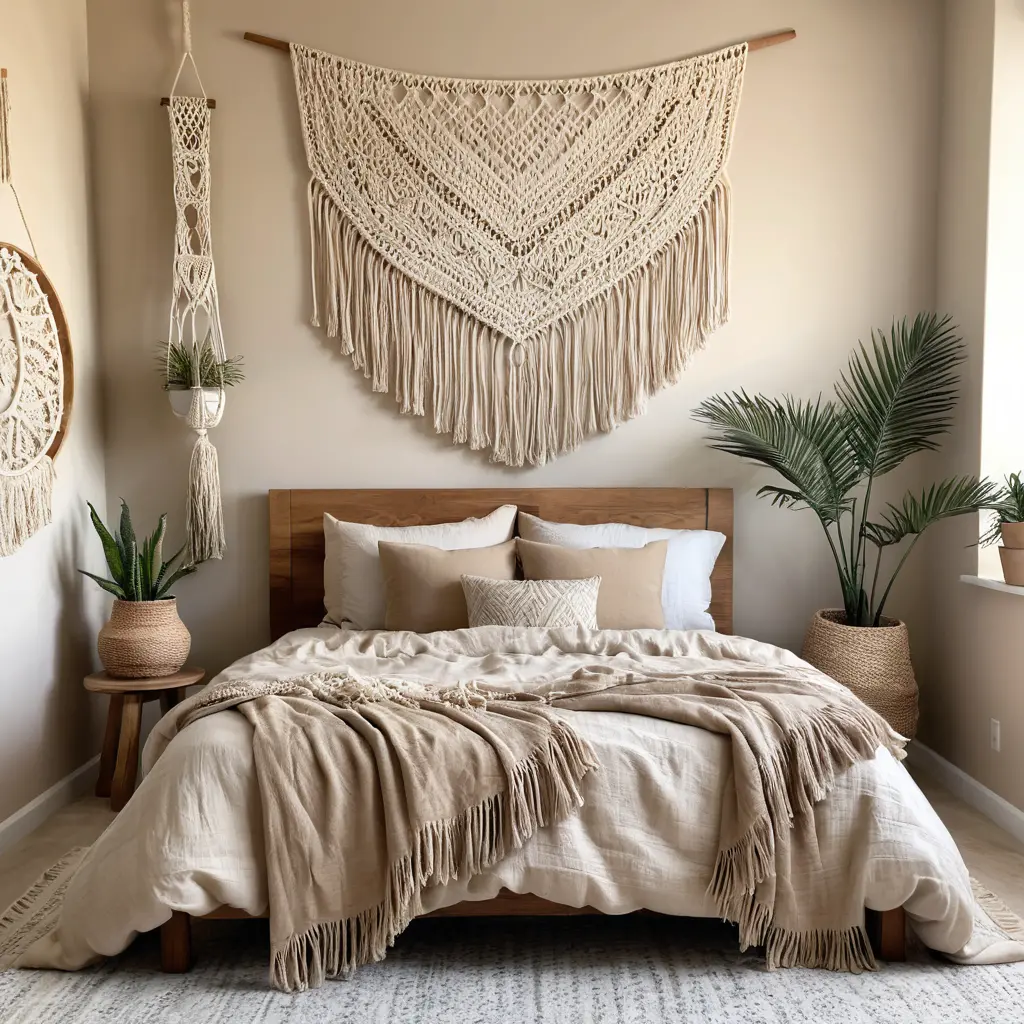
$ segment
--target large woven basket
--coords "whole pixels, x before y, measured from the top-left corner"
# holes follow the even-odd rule
[[[910,739],[915,735],[918,721],[918,689],[910,656],[909,633],[904,622],[884,617],[879,627],[851,627],[845,624],[845,612],[838,610],[825,610],[815,613],[804,640],[802,658],[847,687],[866,704],[884,717],[896,731]]]
[[[191,641],[190,633],[178,616],[175,598],[156,601],[133,602],[115,599],[110,618],[100,631],[97,642],[98,654],[109,675],[118,678],[149,678],[174,674],[183,665],[189,654]]]

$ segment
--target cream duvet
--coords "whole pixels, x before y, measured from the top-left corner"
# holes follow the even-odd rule
[[[59,925],[22,954],[18,966],[77,967],[124,949],[137,933],[159,927],[174,909],[201,916],[225,904],[259,915],[267,911],[267,876],[259,796],[253,760],[251,725],[235,710],[197,720],[175,736],[169,717],[156,726],[143,752],[144,780],[127,806],[86,856],[66,891]],[[716,916],[708,891],[717,852],[722,791],[732,773],[729,743],[723,736],[668,721],[608,712],[567,713],[602,765],[583,779],[584,804],[577,814],[546,828],[483,874],[427,890],[423,902],[427,911],[467,900],[489,899],[505,888],[573,906],[589,905],[610,914],[645,908],[673,915]],[[803,665],[793,654],[755,641],[703,632],[647,631],[575,631],[489,627],[432,634],[353,632],[326,627],[296,631],[233,665],[213,681],[290,678],[319,671],[390,677],[446,685],[474,679],[510,689],[582,669],[692,671],[739,662],[772,666]],[[925,945],[962,962],[995,962],[1024,958],[1024,947],[975,926],[975,906],[967,870],[949,834],[900,763],[882,749],[873,760],[853,765],[815,809],[819,861],[806,885],[862,894],[863,905],[879,911],[904,906]]]

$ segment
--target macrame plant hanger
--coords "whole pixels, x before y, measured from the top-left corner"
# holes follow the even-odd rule
[[[223,557],[225,538],[217,452],[207,432],[218,425],[224,412],[225,396],[222,366],[227,357],[222,331],[212,245],[210,211],[211,181],[210,156],[211,109],[214,105],[206,95],[192,52],[189,0],[182,0],[183,52],[168,101],[176,212],[175,248],[173,264],[173,293],[170,311],[167,356],[169,370],[172,344],[191,352],[193,377],[188,408],[182,417],[197,434],[190,461],[186,515],[186,535],[191,559],[196,562]],[[183,96],[175,93],[186,63],[191,63],[202,96]],[[217,387],[203,386],[200,370],[206,348],[217,370]]]
[[[10,116],[7,71],[0,68],[0,184],[10,188],[33,255],[29,256],[11,243],[0,243],[0,323],[7,323],[9,332],[0,333],[0,557],[14,554],[32,535],[50,522],[54,472],[52,460],[63,438],[63,428],[70,402],[65,403],[65,383],[70,379],[71,365],[65,366],[65,350],[70,357],[66,320],[54,290],[38,262],[37,251],[22,205],[13,181],[9,130]]]

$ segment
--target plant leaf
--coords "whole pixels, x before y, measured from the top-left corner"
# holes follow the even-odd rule
[[[120,551],[114,538],[101,520],[92,504],[87,502],[89,508],[91,521],[101,541],[106,561],[113,581],[117,586],[121,586],[123,579],[123,563]]]
[[[180,579],[197,571],[198,567],[195,563],[189,563],[182,566],[170,575],[162,585],[156,594],[154,599],[160,599],[167,595],[171,587]]]
[[[123,589],[117,583],[94,574],[85,570],[79,569],[79,572],[93,580],[106,591],[121,599],[126,599],[126,595]]]
[[[932,524],[943,519],[977,512],[991,505],[998,492],[997,487],[990,481],[972,476],[951,477],[927,488],[918,495],[908,493],[899,507],[889,503],[880,522],[868,522],[864,528],[864,535],[873,543],[880,547],[890,546],[898,543],[907,537],[922,533]]]
[[[893,323],[889,338],[873,330],[870,350],[862,343],[854,354],[835,389],[845,415],[849,442],[865,475],[879,476],[890,471],[915,452],[937,449],[936,436],[948,432],[953,420],[951,414],[957,399],[957,367],[965,358],[963,345],[948,317],[921,313],[909,327],[906,319]]]
[[[708,438],[711,447],[766,466],[776,471],[790,484],[791,488],[764,487],[758,493],[772,496],[773,503],[785,507],[798,507],[802,504],[812,508],[826,526],[837,521],[850,506],[848,495],[861,479],[862,474],[849,444],[841,415],[835,404],[820,398],[814,403],[787,397],[780,401],[741,391],[707,399],[693,412],[696,419],[715,428],[717,433]]]

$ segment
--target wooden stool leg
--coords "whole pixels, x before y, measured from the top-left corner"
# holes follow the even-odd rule
[[[866,922],[873,949],[878,959],[889,962],[903,962],[906,958],[906,941],[905,937],[906,921],[903,907],[880,912],[866,910]]]
[[[117,812],[122,809],[134,791],[138,768],[139,743],[143,702],[141,696],[135,693],[126,693],[124,696],[116,764],[112,785],[111,808]]]
[[[161,691],[160,696],[160,704],[162,714],[166,714],[176,705],[184,700],[186,695],[184,686]]]
[[[189,915],[175,910],[169,920],[162,925],[160,931],[161,955],[161,968],[164,973],[184,973],[190,970],[192,962],[191,939],[191,919]]]
[[[123,694],[114,694],[109,697],[108,713],[101,754],[99,772],[94,794],[99,797],[109,797],[111,793],[111,785],[114,773],[118,746],[118,740],[121,727],[123,704]]]

